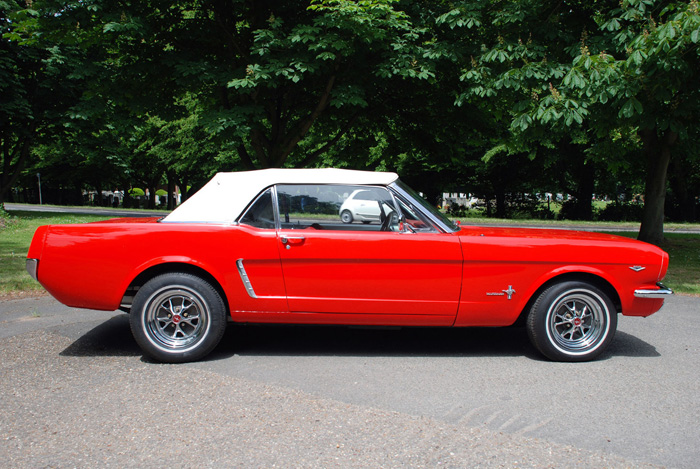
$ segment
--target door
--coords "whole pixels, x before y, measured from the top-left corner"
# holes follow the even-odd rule
[[[398,230],[398,217],[391,214],[398,209],[387,188],[337,185],[279,185],[277,189],[278,209],[281,222],[278,236],[281,262],[290,312],[346,314],[366,315],[369,323],[382,323],[382,316],[397,315],[414,318],[416,322],[437,325],[451,325],[455,318],[461,286],[462,255],[458,236],[426,226],[422,231],[402,232]],[[341,206],[358,189],[370,192],[376,204],[380,219],[376,222],[353,220],[350,224],[341,220]]]

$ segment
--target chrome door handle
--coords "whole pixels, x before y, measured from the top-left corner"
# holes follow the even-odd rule
[[[280,238],[281,242],[285,245],[287,249],[289,249],[291,245],[300,245],[304,243],[305,239],[303,236],[284,236]]]

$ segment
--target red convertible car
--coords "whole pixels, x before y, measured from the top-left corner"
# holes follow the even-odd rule
[[[399,326],[507,326],[523,322],[534,347],[553,361],[583,361],[598,357],[614,338],[618,315],[647,316],[659,310],[671,291],[660,283],[668,269],[668,255],[656,246],[616,236],[575,231],[457,226],[391,173],[324,169],[273,169],[256,171],[218,174],[203,188],[165,218],[120,219],[77,225],[54,225],[38,227],[28,253],[27,270],[59,301],[71,307],[128,311],[134,338],[149,357],[169,363],[197,360],[211,352],[223,335],[227,322]],[[364,209],[378,214],[377,221],[342,219],[340,206],[361,189]]]

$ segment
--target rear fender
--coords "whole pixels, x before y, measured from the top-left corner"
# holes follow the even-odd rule
[[[170,260],[159,262],[149,262],[145,268],[137,275],[135,276],[126,288],[120,304],[120,309],[129,313],[135,295],[142,286],[155,277],[166,273],[179,272],[183,272],[198,276],[209,282],[219,293],[227,306],[229,305],[225,291],[222,285],[222,279],[213,275],[199,263],[195,262],[190,259],[178,257],[177,260]]]
[[[48,225],[44,225],[37,228],[33,236],[27,255],[28,259],[40,259],[44,248],[45,242],[49,227]]]

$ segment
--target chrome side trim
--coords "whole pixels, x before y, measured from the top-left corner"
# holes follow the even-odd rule
[[[39,260],[37,259],[32,259],[28,258],[27,260],[26,258],[26,269],[28,273],[33,279],[38,281],[38,276],[37,274],[38,270],[38,266]]]
[[[673,291],[661,283],[657,283],[658,289],[640,289],[634,291],[634,296],[638,298],[666,298],[671,295],[673,295]]]
[[[243,259],[239,259],[235,262],[240,276],[246,290],[250,297],[254,298],[258,298],[254,290],[247,274],[244,267],[243,263]]]

